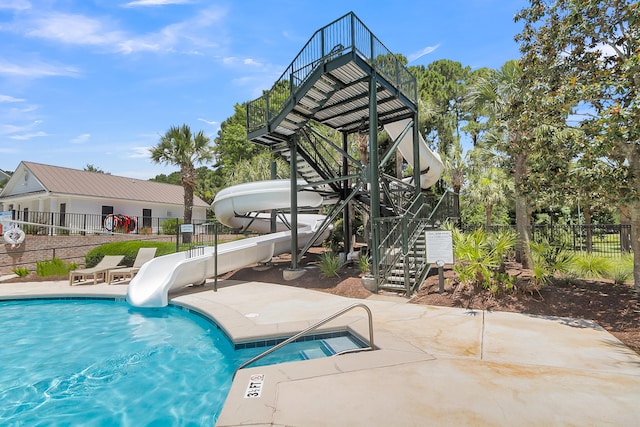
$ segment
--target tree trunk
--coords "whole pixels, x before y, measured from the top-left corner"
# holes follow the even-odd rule
[[[634,201],[629,204],[629,208],[631,217],[631,244],[634,255],[634,287],[635,291],[640,293],[640,202]]]
[[[585,224],[586,248],[587,253],[593,253],[593,238],[592,221],[590,208],[591,207],[587,206],[583,208],[583,215],[585,219]]]
[[[489,230],[491,226],[492,218],[492,211],[493,205],[491,204],[487,205],[486,204],[485,211],[486,215],[486,219],[485,223],[486,225],[486,229]]]
[[[194,199],[195,177],[195,168],[191,167],[183,168],[182,181],[184,193],[184,208],[183,219],[185,224],[192,224],[193,201]],[[183,243],[191,244],[191,233],[183,233]]]
[[[526,153],[520,153],[515,156],[514,179],[515,186],[516,230],[517,234],[516,255],[516,261],[521,263],[523,268],[528,269],[533,267],[531,251],[529,244],[530,240],[530,219],[528,201],[526,195],[522,194],[521,186],[522,186],[525,174],[525,169]]]
[[[634,257],[634,288],[636,292],[640,293],[640,200],[636,199],[629,203],[629,210],[631,226],[631,244]],[[640,189],[640,154],[637,148],[638,140],[635,144],[630,144],[624,148],[628,150],[626,155],[631,172],[632,181],[634,188]]]
[[[630,228],[631,221],[629,209],[627,206],[619,206],[620,220],[620,248],[622,253],[627,253],[631,252],[631,241]]]

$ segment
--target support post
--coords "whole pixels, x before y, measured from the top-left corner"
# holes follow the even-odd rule
[[[343,229],[344,241],[345,259],[351,251],[351,220],[349,212],[349,203],[343,209]],[[345,200],[348,196],[350,187],[349,188],[350,180],[344,180],[342,184],[341,193],[341,200]],[[348,165],[348,159],[344,154],[342,157],[342,176],[344,177],[349,174]],[[342,146],[343,152],[348,153],[348,138],[346,133],[342,133]]]
[[[291,156],[290,165],[290,182],[291,220],[291,269],[295,271],[298,267],[298,256],[297,252],[298,248],[298,222],[297,213],[298,209],[297,198],[297,141],[295,136],[289,140]]]
[[[421,192],[420,177],[421,173],[420,166],[420,156],[418,120],[418,114],[417,109],[414,114],[413,121],[413,177],[415,185],[415,196],[418,198]]]
[[[370,148],[368,171],[370,187],[371,236],[372,248],[370,249],[372,257],[372,272],[376,281],[376,288],[377,288],[379,277],[379,266],[380,258],[378,250],[380,239],[377,220],[380,216],[380,198],[378,146],[377,133],[378,133],[377,96],[377,78],[375,72],[373,72],[369,84],[369,150]]]
[[[277,177],[277,165],[272,153],[272,156],[270,164],[270,175],[272,180],[275,180]],[[270,224],[270,232],[274,234],[277,230],[276,223],[276,210],[272,209],[270,215],[271,213]]]

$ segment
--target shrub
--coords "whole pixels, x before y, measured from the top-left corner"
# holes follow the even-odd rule
[[[610,270],[606,273],[606,277],[610,278],[617,284],[623,284],[628,282],[632,280],[634,267],[633,264],[633,255],[625,254],[620,259],[610,260]]]
[[[358,259],[359,267],[359,271],[364,274],[365,274],[369,273],[370,269],[370,262],[368,254],[365,252],[360,252]]]
[[[504,262],[506,258],[514,249],[516,240],[515,232],[510,230],[497,233],[488,233],[483,229],[478,229],[466,234],[457,229],[452,230],[454,252],[457,262],[454,268],[462,282],[470,284],[476,287],[481,287],[496,292],[501,289],[506,289],[504,285],[509,276],[500,273],[504,268]],[[509,290],[513,288],[510,281]]]
[[[611,270],[611,259],[592,254],[580,254],[575,257],[572,263],[571,270],[574,273],[579,277],[584,278],[599,278],[606,277],[607,273]]]
[[[52,260],[38,261],[36,263],[36,271],[37,275],[41,277],[56,276],[62,276],[67,275],[69,271],[74,270],[78,266],[74,263],[67,263],[62,260],[58,258],[53,258]]]
[[[545,239],[539,242],[530,242],[529,244],[532,251],[534,266],[533,270],[535,279],[538,284],[544,284],[548,283],[555,273],[559,273],[566,274],[570,272],[575,255],[567,250],[562,244],[552,244]]]
[[[169,235],[177,235],[179,230],[179,226],[185,222],[181,219],[165,219],[161,224],[162,234]]]
[[[24,267],[17,267],[12,270],[14,274],[15,274],[20,277],[25,277],[29,275],[30,274],[30,270],[28,268]]]
[[[318,266],[320,270],[322,276],[327,277],[331,277],[335,276],[339,278],[338,271],[340,268],[340,260],[338,255],[331,251],[327,251],[322,253]]]
[[[93,267],[106,255],[125,255],[121,265],[132,266],[137,255],[138,251],[141,247],[157,247],[156,256],[164,255],[175,252],[175,243],[167,242],[153,242],[137,240],[130,240],[132,241],[112,242],[94,248],[87,253],[85,257],[85,264],[87,268]]]

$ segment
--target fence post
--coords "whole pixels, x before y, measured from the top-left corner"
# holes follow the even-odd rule
[[[180,236],[180,229],[179,220],[180,219],[176,218],[176,252],[179,252],[179,248],[180,240],[179,242]]]

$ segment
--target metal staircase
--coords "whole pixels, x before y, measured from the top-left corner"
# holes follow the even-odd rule
[[[348,216],[348,203],[357,202],[366,207],[371,215],[373,270],[380,288],[405,290],[407,296],[428,273],[424,247],[425,218],[429,217],[428,206],[416,186],[385,175],[381,170],[395,152],[380,153],[377,140],[379,126],[409,118],[417,124],[417,81],[395,55],[383,45],[353,13],[349,13],[316,32],[272,87],[259,98],[247,104],[247,136],[250,141],[267,146],[291,165],[293,185],[299,177],[305,180],[304,188],[323,193],[324,198],[335,201],[335,209],[328,214],[332,221],[340,211]],[[347,153],[347,135],[365,132],[368,136],[370,163],[365,165]],[[342,134],[341,146],[318,130],[320,125]],[[416,169],[414,179],[419,177]]]

